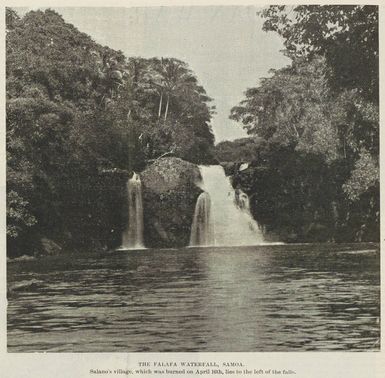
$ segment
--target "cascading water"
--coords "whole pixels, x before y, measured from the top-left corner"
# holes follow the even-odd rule
[[[250,213],[248,196],[242,191],[238,189],[234,190],[229,179],[226,175],[222,167],[218,165],[212,166],[200,166],[202,179],[201,188],[205,191],[198,197],[191,231],[190,246],[203,245],[231,246],[250,245],[255,245],[263,243],[264,239],[256,221],[252,217]]]
[[[139,249],[144,248],[143,239],[143,215],[142,192],[142,187],[140,177],[137,173],[134,172],[132,177],[127,182],[128,206],[128,223],[127,227],[122,236],[122,244],[121,249]]]
[[[211,200],[210,196],[207,192],[203,192],[198,197],[195,209],[193,221],[191,229],[190,246],[209,246],[214,244],[214,235],[213,220],[211,214]]]

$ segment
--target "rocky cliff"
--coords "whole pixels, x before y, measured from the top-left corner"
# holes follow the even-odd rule
[[[195,206],[197,198],[202,191],[196,184],[201,180],[199,169],[196,165],[175,157],[167,157],[159,159],[145,169],[141,174],[143,194],[145,241],[146,247],[160,247],[162,248],[187,246],[189,242],[190,232]]]

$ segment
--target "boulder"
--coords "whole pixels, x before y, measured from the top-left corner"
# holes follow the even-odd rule
[[[202,191],[197,185],[201,180],[199,168],[194,164],[175,157],[166,157],[157,160],[145,169],[141,174],[144,217],[144,227],[145,233],[144,238],[146,247],[155,247],[162,248],[187,246],[189,242],[191,227],[197,198]]]

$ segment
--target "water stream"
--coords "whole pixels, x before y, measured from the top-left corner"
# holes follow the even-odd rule
[[[230,180],[225,174],[223,167],[216,165],[211,166],[200,166],[202,181],[200,185],[204,192],[198,198],[191,230],[190,246],[205,246],[209,245],[226,246],[259,245],[264,242],[262,233],[257,223],[250,214],[249,201],[247,194],[238,189],[236,191],[232,186]]]
[[[127,182],[128,204],[128,222],[127,227],[122,236],[122,245],[120,249],[140,249],[144,248],[143,237],[143,215],[142,192],[142,186],[140,178],[138,174],[134,172],[133,176]]]
[[[210,195],[206,192],[202,192],[198,198],[195,209],[193,221],[191,229],[190,246],[210,246],[214,245],[214,227],[213,220],[211,212],[211,200]]]

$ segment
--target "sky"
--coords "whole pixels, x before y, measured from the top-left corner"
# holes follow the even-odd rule
[[[206,7],[176,7],[96,8],[66,7],[54,9],[63,16],[65,21],[74,25],[81,31],[87,33],[97,42],[123,52],[126,56],[157,57],[173,57],[185,61],[195,73],[216,107],[216,113],[211,122],[216,141],[230,140],[247,136],[241,125],[229,119],[230,109],[241,101],[245,90],[258,84],[260,78],[269,76],[270,68],[277,69],[289,64],[289,59],[282,54],[283,42],[276,33],[267,33],[261,30],[263,21],[257,14],[258,6],[208,6]],[[28,9],[23,9],[22,14]]]

